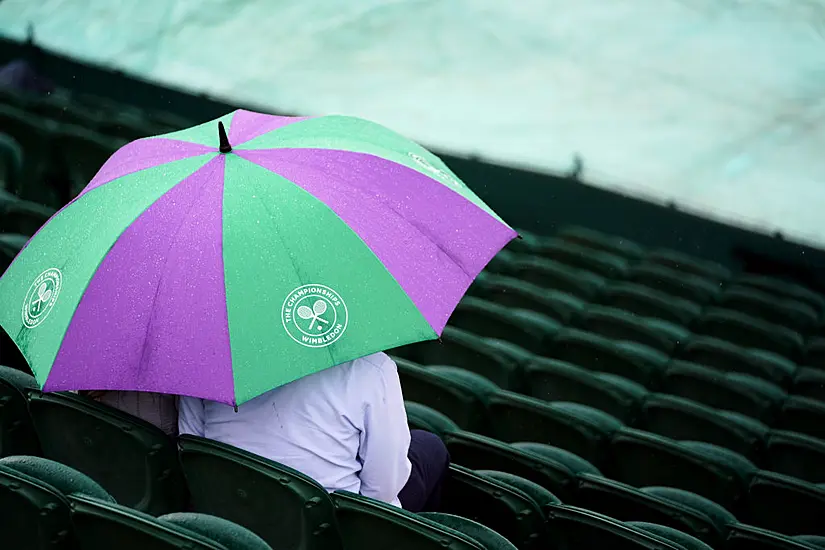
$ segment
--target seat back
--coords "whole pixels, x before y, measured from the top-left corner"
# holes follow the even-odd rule
[[[788,476],[772,472],[761,471],[753,476],[748,489],[748,512],[746,520],[750,523],[788,535],[825,535],[825,525],[822,520],[825,507],[825,488]]]
[[[0,457],[14,455],[40,455],[40,448],[36,433],[29,414],[25,392],[38,390],[38,386],[34,377],[9,367],[0,365]]]
[[[446,434],[459,431],[460,429],[449,417],[425,405],[409,401],[405,401],[405,410],[407,415],[408,425],[410,429],[419,429],[431,432],[443,438]]]
[[[270,546],[262,539],[247,529],[237,524],[219,517],[197,513],[174,513],[161,516],[160,520],[173,524],[222,544],[228,549],[237,550],[273,550]]]
[[[726,543],[727,550],[811,550],[817,548],[800,541],[794,540],[793,538],[765,529],[745,524],[731,525]]]
[[[588,548],[609,548],[613,550],[684,550],[682,547],[626,525],[610,517],[580,508],[562,505],[551,505],[548,519],[549,532],[557,548],[583,549]]]
[[[492,529],[487,526],[464,517],[450,514],[434,512],[425,512],[418,515],[444,526],[457,531],[473,539],[482,545],[485,550],[516,550],[517,547],[510,542],[497,531]]]
[[[825,441],[799,433],[780,431],[773,431],[767,440],[763,463],[765,469],[797,478],[812,483],[825,483]]]

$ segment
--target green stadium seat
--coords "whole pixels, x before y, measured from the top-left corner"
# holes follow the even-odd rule
[[[516,550],[516,547],[496,531],[484,525],[461,516],[437,512],[425,512],[418,515],[424,518],[457,531],[471,538],[480,544],[487,550]]]
[[[441,341],[433,340],[400,347],[387,351],[392,355],[402,357],[423,365],[448,365],[460,367],[482,375],[501,387],[518,387],[521,375],[519,361],[511,355],[503,352],[501,347],[489,343],[484,338],[454,327],[446,326],[443,332]]]
[[[8,233],[4,233],[0,235],[0,272],[4,272],[28,241],[30,237],[26,235]]]
[[[811,550],[817,547],[810,545],[803,541],[766,529],[744,524],[739,524],[730,526],[725,548],[729,550]]]
[[[817,400],[799,396],[790,396],[783,404],[777,421],[774,427],[778,429],[797,432],[825,440],[825,403]]]
[[[194,511],[227,519],[250,530],[275,548],[301,548],[307,550],[341,549],[341,544],[336,527],[333,504],[324,488],[307,476],[293,469],[250,452],[211,440],[189,435],[179,437],[179,454],[191,495],[191,501]]]
[[[383,550],[389,548],[400,550],[442,550],[446,548],[453,550],[484,550],[484,546],[479,542],[460,532],[415,514],[370,498],[343,491],[332,494],[344,548],[364,550]]]
[[[487,274],[497,274],[495,273],[506,274],[514,272],[514,265],[519,255],[512,252],[506,249],[504,249],[494,256],[491,260],[485,267],[482,273]]]
[[[745,456],[753,456],[761,452],[769,430],[767,426],[746,416],[709,407],[684,398],[663,394],[649,394],[642,407],[641,412],[633,427],[677,440],[689,440],[702,441],[724,447]]]
[[[560,328],[560,323],[535,311],[511,308],[468,295],[457,306],[450,318],[450,325],[480,336],[503,339],[534,353],[542,353]]]
[[[625,422],[631,419],[636,413],[647,391],[643,386],[630,380],[611,374],[592,372],[567,362],[541,357],[537,357],[525,367],[525,388],[527,395],[547,401],[564,401],[578,403],[599,409]]]
[[[515,442],[510,445],[519,450],[543,457],[560,463],[564,465],[576,474],[588,473],[596,475],[602,475],[598,468],[588,461],[572,452],[566,450],[556,446],[535,442]]]
[[[825,488],[790,476],[766,471],[759,471],[752,477],[748,491],[748,507],[747,522],[768,529],[788,535],[825,535],[825,524],[822,520],[825,507]]]
[[[781,403],[786,399],[787,395],[780,387],[771,382],[751,375],[734,372],[724,372],[698,364],[684,361],[673,361],[668,368],[659,387],[660,392],[685,398],[718,409],[734,411],[764,423],[771,424]]]
[[[261,538],[250,531],[233,522],[217,517],[205,514],[186,512],[166,514],[159,519],[200,535],[219,543],[228,549],[247,550],[272,550],[272,547]]]
[[[636,429],[621,428],[611,442],[611,461],[607,473],[610,477],[637,487],[656,486],[669,486],[694,492],[719,504],[732,511],[736,510],[744,495],[749,477],[756,469],[751,463],[739,455],[711,445],[692,442],[678,442],[672,439]]]
[[[547,356],[579,366],[591,371],[614,374],[639,383],[647,387],[659,380],[665,370],[669,357],[662,352],[631,342],[616,342],[602,336],[576,329],[568,329],[559,333],[552,346],[547,352]]]
[[[570,451],[590,462],[597,463],[603,458],[603,452],[611,436],[622,424],[619,420],[597,409],[574,403],[558,402],[550,403],[514,393],[503,391],[491,396],[489,404],[490,435],[505,442],[530,441],[549,444]]]
[[[767,440],[763,459],[761,465],[764,469],[794,477],[812,483],[825,483],[825,441],[799,433],[783,431],[773,431]]]
[[[602,305],[627,311],[639,316],[648,317],[659,319],[681,326],[688,326],[701,314],[701,306],[691,301],[642,285],[630,282],[618,282],[606,288],[599,300]]]
[[[818,293],[798,284],[767,276],[748,274],[737,276],[735,283],[739,285],[755,288],[772,294],[778,296],[805,302],[814,307],[816,311],[820,313],[825,312],[825,297]]]
[[[825,402],[825,370],[818,369],[807,367],[802,367],[797,370],[794,380],[792,390],[794,394]]]
[[[775,353],[794,361],[802,360],[803,348],[803,338],[799,333],[781,326],[769,323],[738,312],[719,308],[710,308],[704,312],[703,316],[696,328],[697,333],[706,335],[721,339],[743,347],[760,349]]]
[[[504,537],[519,548],[545,548],[547,543],[543,512],[536,503],[526,494],[512,486],[457,465],[451,465],[442,490],[440,512],[461,516],[487,526]]]
[[[576,472],[559,462],[531,452],[523,451],[495,439],[468,432],[455,432],[445,435],[444,440],[450,454],[452,463],[476,470],[495,470],[509,473],[536,483],[564,501],[574,488]]]
[[[476,470],[476,474],[498,481],[518,490],[528,496],[534,503],[538,505],[544,517],[546,517],[546,511],[548,506],[552,504],[560,504],[561,502],[558,497],[543,487],[536,483],[516,475],[505,472],[494,470]]]
[[[17,187],[8,190],[23,198],[30,198],[39,202],[50,198],[50,194],[46,193],[42,184],[46,169],[46,163],[50,150],[49,136],[54,129],[55,125],[34,117],[26,112],[14,107],[6,105],[0,105],[0,127],[4,133],[12,137],[23,150],[23,163]],[[39,196],[42,192],[46,196]]]
[[[99,484],[84,474],[61,463],[40,457],[19,455],[0,458],[0,464],[4,468],[11,469],[18,473],[47,484],[64,495],[82,494],[109,502],[116,502]]]
[[[686,341],[690,334],[686,329],[661,320],[643,317],[610,307],[600,306],[590,306],[577,318],[575,325],[579,328],[615,340],[622,340],[636,342],[667,354],[671,353],[675,348]]]
[[[803,334],[809,332],[817,322],[819,314],[810,304],[797,300],[778,297],[772,294],[744,286],[728,287],[718,298],[718,304],[726,309],[737,311],[792,330]]]
[[[720,292],[720,285],[705,278],[685,272],[680,272],[664,266],[653,264],[640,264],[632,267],[626,278],[631,281],[698,304],[705,304],[714,298]]]
[[[809,545],[814,548],[819,549],[825,549],[825,536],[813,535],[799,535],[792,537],[793,540]]]
[[[38,385],[33,376],[5,366],[0,366],[0,457],[15,455],[40,455],[39,441],[29,414],[26,396],[29,391],[38,391]]]
[[[187,500],[187,494],[174,443],[163,431],[148,422],[121,411],[72,393],[31,393],[29,401],[29,409],[40,441],[43,456],[70,466],[89,476],[104,487],[119,503],[156,516],[165,513],[182,510]]]
[[[56,160],[67,175],[70,182],[72,198],[81,192],[93,178],[98,171],[114,152],[126,144],[126,140],[108,137],[81,127],[64,125],[52,137],[53,144],[56,154]]]
[[[468,376],[455,375],[452,371],[436,370],[430,367],[423,367],[400,359],[396,361],[405,399],[428,406],[444,414],[454,421],[462,430],[479,431],[485,429],[487,422],[487,403],[489,396],[497,390],[496,386],[479,375],[462,369]]]
[[[33,202],[22,200],[5,191],[0,190],[0,232],[9,233],[15,233],[23,235],[32,235],[54,214],[55,210]]]
[[[636,521],[626,522],[626,525],[647,533],[661,540],[674,543],[680,548],[684,550],[714,550],[712,548],[700,540],[696,538],[671,527],[653,523]]]
[[[781,387],[788,387],[796,369],[795,364],[787,358],[768,352],[760,350],[744,348],[717,338],[707,337],[694,337],[677,354],[678,358],[698,364],[705,365],[721,371],[746,374],[762,378],[775,383]]]
[[[18,142],[12,136],[0,131],[0,188],[5,189],[17,189],[20,184],[20,178],[22,173],[24,160],[24,153],[22,148]]]
[[[817,337],[811,339],[806,347],[805,356],[806,365],[810,367],[825,371],[825,337]]]
[[[476,289],[473,294],[478,297],[509,308],[530,310],[547,316],[561,323],[566,323],[583,309],[585,302],[569,293],[555,290],[524,281],[512,276],[494,275],[484,274],[477,278],[475,283]]]
[[[409,429],[419,429],[431,432],[437,435],[443,439],[447,434],[460,431],[460,429],[454,421],[445,415],[425,405],[405,400],[405,407]]]
[[[563,228],[555,235],[560,239],[564,241],[609,253],[626,258],[628,260],[637,260],[644,255],[644,250],[642,246],[628,239],[621,237],[604,233],[583,227],[573,226]]]
[[[732,274],[730,270],[721,264],[678,252],[673,250],[663,249],[659,249],[650,252],[645,258],[645,262],[661,265],[682,272],[686,272],[716,282],[720,282],[729,280]]]
[[[606,515],[621,521],[644,521],[669,526],[691,535],[714,547],[719,546],[725,537],[727,525],[738,520],[724,508],[696,494],[671,488],[647,488],[639,489],[611,479],[582,473],[578,480],[578,487],[570,504]],[[687,502],[667,497],[678,492],[694,497]],[[656,494],[655,489],[667,489],[664,495]]]
[[[535,257],[520,257],[513,264],[511,275],[529,283],[545,288],[567,293],[586,301],[593,299],[605,285],[604,278],[588,271],[572,267],[563,263],[545,258]]]
[[[681,546],[665,542],[650,534],[609,517],[589,510],[563,505],[554,505],[549,508],[548,527],[553,544],[552,548],[559,548],[577,550],[604,548],[627,550],[685,550]]]
[[[77,542],[82,550],[109,550],[115,546],[119,550],[169,550],[185,548],[189,550],[229,550],[223,544],[175,524],[128,507],[79,494],[68,497],[72,508],[72,521]],[[238,544],[232,549],[245,550],[247,547]],[[249,550],[258,550],[252,546]]]
[[[627,275],[629,262],[624,258],[610,253],[597,251],[590,248],[567,242],[561,239],[549,238],[541,242],[538,254],[543,257],[554,260],[569,266],[587,271],[608,279],[622,279]]]

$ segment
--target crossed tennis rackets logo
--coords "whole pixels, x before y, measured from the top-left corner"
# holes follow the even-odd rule
[[[321,324],[329,324],[329,321],[321,317],[328,310],[327,302],[321,299],[317,299],[313,304],[311,308],[305,305],[303,305],[297,308],[297,315],[302,319],[307,320],[311,320],[310,324],[308,328],[312,330],[316,322],[318,322],[317,330],[321,331],[324,327]]]

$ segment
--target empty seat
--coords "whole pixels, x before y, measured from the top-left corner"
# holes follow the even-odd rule
[[[661,320],[642,317],[614,308],[598,306],[590,306],[577,318],[576,325],[585,330],[616,340],[625,340],[637,342],[668,354],[672,352],[675,347],[687,340],[689,333],[686,329]]]
[[[792,391],[794,394],[825,402],[825,370],[818,369],[807,367],[802,367],[797,370],[793,385]]]
[[[701,306],[691,301],[642,285],[630,282],[618,282],[606,288],[600,298],[600,304],[627,311],[640,316],[656,318],[687,327],[701,312]]]
[[[40,448],[36,433],[29,414],[26,398],[26,392],[38,390],[38,385],[33,376],[5,366],[0,366],[0,457],[12,455],[40,455]]]
[[[533,311],[547,316],[561,323],[566,323],[584,307],[584,301],[568,293],[539,286],[514,277],[484,274],[476,279],[474,295],[509,308]]]
[[[239,550],[273,550],[270,546],[262,539],[249,530],[237,524],[219,517],[198,513],[184,512],[163,515],[159,519],[164,522],[169,523],[200,535],[219,543],[228,549]]]
[[[797,300],[805,302],[809,304],[821,313],[825,310],[825,298],[821,295],[801,285],[791,282],[767,276],[748,274],[743,274],[736,278],[736,284],[756,288],[775,295]]]
[[[684,361],[674,361],[668,368],[659,387],[660,392],[678,396],[719,409],[734,411],[768,424],[772,423],[779,405],[788,396],[781,388],[769,381],[750,375],[733,372],[723,372],[701,365]]]
[[[756,469],[743,458],[733,459],[727,454],[710,452],[703,446],[680,442],[651,433],[623,427],[613,438],[611,446],[611,461],[608,476],[637,487],[654,486],[669,486],[694,492],[720,504],[730,510],[735,510],[744,495],[749,475]]]
[[[738,524],[730,526],[726,544],[726,548],[730,550],[813,550],[816,546],[811,546],[802,541],[762,528],[744,524]]]
[[[696,303],[703,304],[714,298],[718,293],[720,288],[719,284],[704,278],[684,272],[680,272],[670,268],[654,264],[639,264],[631,268],[628,274],[629,280]]]
[[[737,311],[801,333],[806,333],[816,324],[819,315],[813,306],[801,301],[783,298],[755,289],[742,286],[737,286],[725,290],[718,298],[718,303],[726,309]]]
[[[20,177],[22,170],[24,158],[24,153],[22,148],[16,140],[12,136],[0,131],[0,188],[7,189],[16,189],[20,182]]]
[[[225,518],[249,529],[274,547],[302,548],[307,550],[340,548],[332,502],[324,488],[311,478],[293,469],[250,452],[212,440],[183,434],[179,439],[180,458],[191,494],[191,501],[194,511]]]
[[[769,428],[763,424],[746,416],[705,406],[687,399],[663,394],[650,394],[642,406],[641,412],[634,427],[677,440],[691,440],[708,442],[730,449],[745,456],[753,456],[762,450]]]
[[[449,365],[461,367],[486,377],[501,387],[517,387],[520,380],[520,366],[518,361],[511,356],[502,352],[500,348],[490,344],[482,338],[463,330],[448,326],[443,331],[441,341],[433,340],[404,346],[390,351],[391,354],[403,357],[423,365]]]
[[[743,348],[734,344],[716,338],[706,337],[692,338],[676,355],[681,359],[709,366],[722,371],[743,373],[763,378],[784,387],[790,383],[795,371],[795,365],[788,359],[771,353],[753,349]]]
[[[787,328],[760,320],[750,316],[733,311],[720,308],[709,308],[704,314],[696,329],[697,333],[712,336],[744,347],[761,349],[781,355],[795,361],[802,359],[803,345],[803,340],[800,334]]]
[[[99,483],[120,503],[154,515],[181,510],[186,502],[187,494],[174,443],[165,433],[150,423],[118,410],[71,393],[35,393],[30,398],[30,410],[41,445],[43,456],[65,464],[86,474]]]
[[[476,470],[495,470],[510,473],[538,484],[563,500],[567,498],[568,494],[574,487],[576,473],[563,464],[534,453],[520,450],[494,439],[467,432],[455,432],[446,435],[444,439],[453,463]]]
[[[570,266],[588,271],[608,279],[619,279],[624,278],[628,270],[628,262],[625,258],[611,253],[594,250],[590,248],[566,242],[560,239],[550,238],[542,242],[538,251],[541,256],[555,260]]]
[[[572,226],[561,229],[558,233],[556,237],[564,241],[584,246],[595,250],[599,250],[623,257],[629,260],[636,260],[643,256],[644,250],[642,246],[637,243],[625,238],[600,232],[584,227]]]
[[[724,539],[727,524],[736,522],[736,518],[724,508],[693,493],[689,493],[700,505],[690,505],[610,479],[590,474],[579,474],[578,485],[570,504],[598,512],[622,521],[644,521],[673,527],[696,537],[712,546],[717,545]]]
[[[467,296],[457,306],[449,321],[451,325],[480,336],[496,338],[511,342],[534,353],[541,353],[560,328],[560,324],[556,321],[539,313],[529,310],[511,308],[482,299],[473,297]]]
[[[523,492],[500,481],[479,474],[461,466],[451,465],[447,478],[443,484],[440,511],[461,516],[480,523],[492,529],[520,548],[543,548],[546,544],[546,536],[543,513],[536,502]]]
[[[525,369],[525,390],[530,396],[549,401],[564,401],[578,403],[599,409],[625,422],[634,416],[642,400],[647,392],[644,387],[637,383],[612,374],[593,372],[566,362],[537,356]]]
[[[748,523],[789,535],[825,535],[825,525],[822,520],[825,509],[825,489],[796,478],[768,471],[759,471],[753,476],[748,489]]]
[[[517,550],[514,545],[496,531],[487,526],[462,516],[437,512],[426,512],[418,514],[419,516],[459,532],[469,537],[479,543],[487,550],[491,549],[500,550]]]
[[[332,495],[334,501],[344,548],[374,549],[395,548],[401,550],[441,550],[446,547],[452,550],[484,550],[482,544],[455,530],[415,514],[410,513],[391,505],[348,492],[337,492]]]
[[[19,109],[5,105],[0,105],[0,127],[4,133],[10,136],[20,145],[24,153],[24,160],[17,188],[10,189],[14,194],[26,199],[30,198],[39,202],[45,202],[52,206],[53,194],[45,191],[42,181],[46,167],[45,160],[50,152],[49,134],[54,128],[54,124],[34,117]],[[46,196],[37,196],[42,192]]]
[[[773,431],[767,440],[764,456],[761,466],[765,469],[791,476],[813,483],[825,483],[825,441],[798,433],[781,431]]]
[[[712,548],[700,540],[692,536],[670,527],[654,523],[633,521],[625,524],[646,533],[661,540],[674,543],[682,550],[713,550]]]
[[[590,462],[578,455],[570,451],[551,445],[535,442],[515,442],[510,445],[516,449],[546,458],[562,464],[578,475],[584,473],[588,473],[601,476],[601,472]]]
[[[507,472],[503,472],[495,470],[476,470],[476,474],[498,481],[518,490],[528,496],[542,510],[543,516],[546,516],[547,507],[552,504],[557,504],[561,503],[557,496],[538,484],[534,482]]]
[[[649,253],[645,258],[646,262],[657,264],[682,272],[690,273],[716,282],[727,281],[731,276],[731,271],[724,266],[718,263],[695,257],[690,255],[667,249],[657,249]]]
[[[408,425],[410,429],[421,429],[435,434],[443,438],[446,434],[459,431],[460,429],[449,417],[431,408],[421,404],[409,401],[405,401],[405,408],[408,421]]]
[[[107,502],[114,502],[113,498],[96,482],[84,474],[76,470],[58,462],[40,457],[17,455],[0,459],[0,464],[5,468],[13,470],[17,473],[47,484],[58,491],[63,495],[81,494],[100,499]]]
[[[821,337],[817,337],[810,340],[806,348],[805,357],[805,364],[810,367],[821,370],[825,370],[825,338]]]
[[[503,391],[491,396],[489,408],[490,416],[490,435],[506,442],[529,441],[545,443],[570,451],[593,463],[598,463],[602,458],[603,451],[610,437],[622,424],[619,420],[599,410],[579,404],[562,402],[549,403],[522,395]]]
[[[790,396],[783,404],[775,428],[802,433],[825,440],[825,403],[809,398],[797,396]]]
[[[668,355],[642,345],[626,342],[616,342],[595,334],[575,329],[570,329],[560,332],[546,355],[597,372],[604,372],[617,375],[639,383],[647,387],[657,381],[664,372],[668,359]]]
[[[568,293],[583,300],[589,300],[596,296],[605,285],[604,278],[585,270],[575,268],[553,260],[537,257],[521,257],[514,262],[512,274],[520,279],[538,286]]]

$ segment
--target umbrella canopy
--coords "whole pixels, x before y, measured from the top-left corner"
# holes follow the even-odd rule
[[[281,117],[240,110],[214,121],[178,132],[132,142],[115,153],[81,193],[38,231],[0,279],[0,323],[19,347],[44,391],[92,389],[150,391],[194,396],[237,405],[278,386],[342,362],[395,346],[438,337],[473,278],[516,233],[468,189],[434,154],[381,126],[355,117]]]

